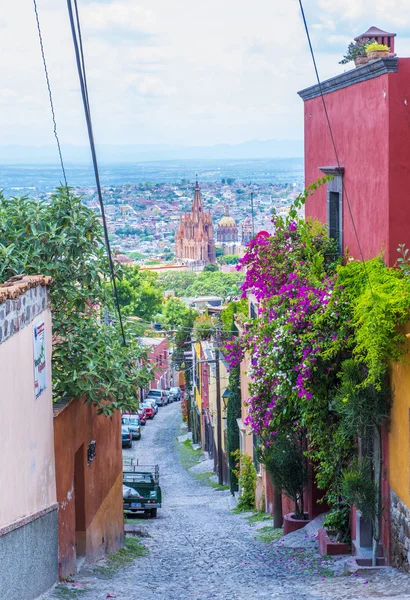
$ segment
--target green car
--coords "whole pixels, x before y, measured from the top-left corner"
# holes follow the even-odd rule
[[[157,509],[161,507],[162,503],[162,493],[159,484],[159,469],[158,465],[152,466],[147,466],[134,464],[130,460],[130,464],[123,464],[123,497],[124,513],[129,516],[142,512],[148,514],[152,517],[157,517]]]

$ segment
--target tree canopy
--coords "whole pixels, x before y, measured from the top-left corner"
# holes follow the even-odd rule
[[[50,293],[54,333],[53,360],[53,394],[56,401],[66,397],[82,397],[88,402],[97,405],[100,412],[108,414],[119,408],[132,410],[137,403],[137,390],[151,379],[147,368],[138,366],[138,362],[145,354],[129,335],[127,345],[123,344],[116,322],[109,326],[105,325],[101,315],[102,307],[112,305],[111,289],[107,284],[109,272],[102,236],[102,228],[97,215],[83,204],[81,198],[64,188],[60,188],[46,201],[36,201],[27,197],[6,199],[0,193],[0,280],[4,281],[17,273],[51,275],[54,281]]]
[[[120,304],[125,315],[136,316],[141,318],[146,321],[150,321],[161,310],[163,295],[162,291],[158,285],[158,275],[150,271],[141,271],[139,266],[133,266],[123,265],[121,278],[117,283],[117,287]]]
[[[243,273],[225,273],[220,271],[214,272],[204,271],[198,274],[190,272],[178,272],[164,273],[159,276],[158,283],[162,286],[163,290],[172,290],[177,297],[187,297],[209,295],[213,295],[220,296],[224,299],[229,296],[240,296],[241,292],[240,287],[243,282],[245,277]]]

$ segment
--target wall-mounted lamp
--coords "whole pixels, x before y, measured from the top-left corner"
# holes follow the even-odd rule
[[[90,465],[90,464],[94,459],[96,455],[96,441],[94,440],[90,442],[87,449],[87,464]]]
[[[223,407],[225,415],[222,418],[226,419],[226,412],[229,399],[231,395],[231,392],[229,388],[226,388],[226,389],[222,395]]]

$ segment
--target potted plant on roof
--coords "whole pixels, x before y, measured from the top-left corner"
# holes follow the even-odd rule
[[[366,51],[369,61],[376,60],[381,58],[388,57],[390,53],[390,48],[386,45],[380,44],[376,42],[373,42],[366,45]]]
[[[366,52],[366,46],[363,42],[357,41],[349,44],[347,51],[345,55],[339,64],[347,64],[352,61],[354,61],[356,67],[361,66],[368,63],[369,59]]]

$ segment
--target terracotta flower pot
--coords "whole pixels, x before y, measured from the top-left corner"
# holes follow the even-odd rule
[[[368,56],[359,56],[354,59],[355,66],[358,67],[368,63],[369,61],[369,60]]]
[[[310,522],[310,520],[307,513],[305,513],[305,519],[294,519],[294,513],[289,513],[284,516],[284,535],[288,534],[303,528]]]
[[[330,539],[328,533],[327,529],[319,529],[318,533],[319,549],[319,553],[323,556],[329,556],[346,554],[350,554],[349,544],[341,542],[335,542]]]
[[[369,52],[367,56],[370,61],[375,60],[382,58],[388,57],[390,53],[389,50],[377,50],[375,51]]]

